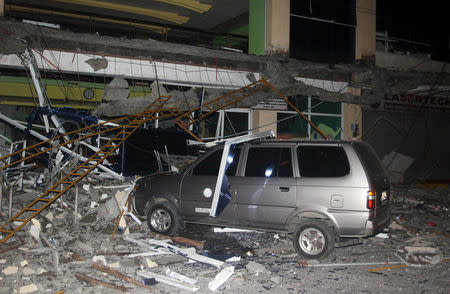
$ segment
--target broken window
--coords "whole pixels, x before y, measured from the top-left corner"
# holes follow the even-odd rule
[[[193,172],[192,170],[192,175],[207,176],[217,176],[219,171],[220,163],[223,151],[223,149],[215,151],[194,167]],[[227,166],[226,175],[229,176],[236,176],[237,168],[239,160],[241,148],[236,148],[235,150],[231,150],[228,156],[227,161],[228,162]]]
[[[223,151],[221,149],[213,152],[203,160],[195,166],[192,172],[193,175],[210,176],[210,175],[215,176],[218,174],[222,155]]]
[[[237,112],[225,111],[224,125],[223,136],[228,137],[226,136],[240,135],[244,135],[248,134],[249,124],[249,113],[247,112]]]
[[[301,177],[339,177],[347,175],[350,171],[348,159],[345,152],[342,147],[334,146],[299,146],[297,149],[297,155]]]
[[[216,139],[238,135],[246,135],[251,127],[251,117],[249,109],[230,109],[226,110],[220,110],[207,116],[202,123],[201,128],[202,139]]]
[[[252,177],[292,177],[293,175],[292,167],[291,152],[290,148],[270,148],[256,147],[254,148],[250,148],[248,152],[247,163],[246,165],[245,176]]]
[[[293,104],[326,135],[329,139],[342,139],[342,103],[325,102],[315,98],[301,95],[298,95],[293,97],[289,97],[289,101]],[[294,138],[299,138],[322,139],[322,137],[302,118],[290,107],[288,107],[288,111],[281,111],[277,112],[277,137],[285,139]]]

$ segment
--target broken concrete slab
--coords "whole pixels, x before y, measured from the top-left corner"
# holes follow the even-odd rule
[[[19,292],[20,293],[22,294],[31,293],[35,292],[39,290],[37,286],[34,284],[30,284],[28,285],[27,285],[20,287]]]
[[[403,180],[403,176],[408,168],[409,168],[414,161],[414,159],[408,156],[393,151],[385,156],[382,161],[382,165],[387,172],[389,176],[391,183],[401,183]]]
[[[145,260],[148,268],[151,268],[158,267],[158,264],[150,259],[146,258]]]
[[[93,262],[97,262],[102,264],[106,266],[107,264],[107,262],[105,256],[99,255],[98,256],[94,256],[92,259]]]
[[[87,253],[92,254],[94,253],[94,248],[93,248],[89,245],[77,239],[73,246],[75,250],[78,249],[79,249]]]
[[[97,217],[98,221],[103,222],[108,222],[115,219],[119,216],[121,212],[116,200],[111,198],[107,200],[103,203],[99,204]]]
[[[258,275],[261,273],[268,273],[268,272],[264,265],[261,264],[253,261],[251,261],[246,265],[246,269],[251,273],[255,273],[254,274]]]
[[[108,67],[108,60],[105,58],[91,58],[91,59],[84,61],[91,66],[94,71],[95,72]]]
[[[397,250],[396,255],[398,257],[403,261],[409,266],[417,267],[429,265],[434,265],[442,261],[443,257],[442,252],[438,249],[430,247],[420,247],[404,246],[400,246]]]
[[[111,102],[112,101],[118,101],[123,100],[128,98],[130,91],[128,84],[128,82],[122,77],[115,77],[107,86],[104,91],[103,94],[102,100],[105,101]]]
[[[31,275],[37,274],[36,273],[36,271],[32,269],[27,267],[28,268],[24,268],[22,271],[22,274],[26,276]]]

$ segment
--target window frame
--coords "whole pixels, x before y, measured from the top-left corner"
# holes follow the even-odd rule
[[[293,148],[295,155],[295,162],[297,165],[298,178],[309,179],[319,179],[323,178],[330,179],[336,179],[345,177],[349,176],[352,172],[352,165],[349,157],[343,145],[337,144],[298,144]],[[330,147],[341,148],[343,151],[348,163],[348,169],[349,167],[348,173],[342,176],[326,177],[322,176],[318,177],[314,177],[302,176],[300,172],[300,166],[298,154],[297,149],[300,147],[306,147],[304,146],[317,147]]]
[[[342,102],[338,102],[336,103],[340,103],[340,114],[333,114],[317,112],[314,112],[314,109],[311,109],[312,105],[312,99],[316,99],[314,98],[316,97],[308,96],[308,104],[307,102],[308,108],[304,111],[300,110],[311,122],[312,120],[312,116],[327,117],[331,117],[340,118],[340,137],[338,138],[331,138],[336,140],[343,139],[343,135],[344,131],[343,127],[344,123],[344,119],[343,110],[344,112],[343,104]],[[279,110],[281,111],[277,111],[277,121],[278,119],[278,113],[283,113],[292,115],[297,114],[297,112],[288,110]],[[308,122],[307,127],[307,137],[308,139],[312,139],[311,134],[312,128],[310,124]],[[319,137],[321,138],[320,134]]]
[[[245,177],[249,176],[245,176],[245,172],[248,160],[248,153],[251,148],[289,148],[291,155],[292,176],[290,177],[251,177],[256,178],[277,179],[293,178],[299,177],[299,172],[298,163],[296,155],[296,146],[298,145],[292,144],[269,144],[265,145],[253,144],[246,144],[241,151],[241,157],[236,176]]]
[[[185,175],[192,176],[216,176],[217,178],[217,175],[194,175],[193,172],[196,167],[200,164],[209,156],[215,152],[220,151],[223,153],[223,146],[221,146],[210,150],[209,150],[203,154],[189,166],[186,170]],[[241,158],[243,158],[244,154],[244,148],[240,146],[236,146],[236,148],[241,148],[240,153],[237,164],[236,171],[235,175],[231,176],[232,175],[226,175],[229,177],[234,177],[239,175],[240,173],[240,166],[242,161]],[[219,170],[220,168],[220,160],[219,162]]]
[[[216,129],[215,136],[211,137],[204,137],[201,139],[206,140],[216,140],[224,138],[224,128],[226,120],[226,118],[225,114],[228,113],[247,113],[248,117],[248,134],[252,134],[254,132],[250,130],[254,127],[252,126],[253,122],[253,117],[252,112],[250,108],[231,108],[229,109],[222,109],[217,111],[219,114],[217,120],[217,125]]]

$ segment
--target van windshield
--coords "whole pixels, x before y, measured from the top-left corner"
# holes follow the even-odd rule
[[[379,178],[381,177],[386,178],[387,176],[385,172],[377,155],[370,145],[364,142],[355,142],[353,144],[357,153],[359,158],[363,164],[365,170],[369,177],[370,178]]]

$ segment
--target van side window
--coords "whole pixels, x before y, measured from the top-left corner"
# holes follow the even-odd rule
[[[348,159],[345,152],[342,147],[334,146],[299,146],[297,149],[297,155],[301,177],[339,177],[347,175],[350,171]]]
[[[198,164],[196,165],[192,171],[192,175],[211,176],[217,176],[219,171],[222,156],[223,152],[223,148],[212,153],[203,160]],[[231,150],[228,157],[228,161],[226,175],[229,176],[235,176],[237,170],[237,166],[239,161],[240,153],[241,148],[236,148],[235,150]]]
[[[248,154],[246,168],[245,172],[245,176],[252,177],[292,177],[293,175],[291,153],[291,148],[271,148],[253,147],[249,149]]]

